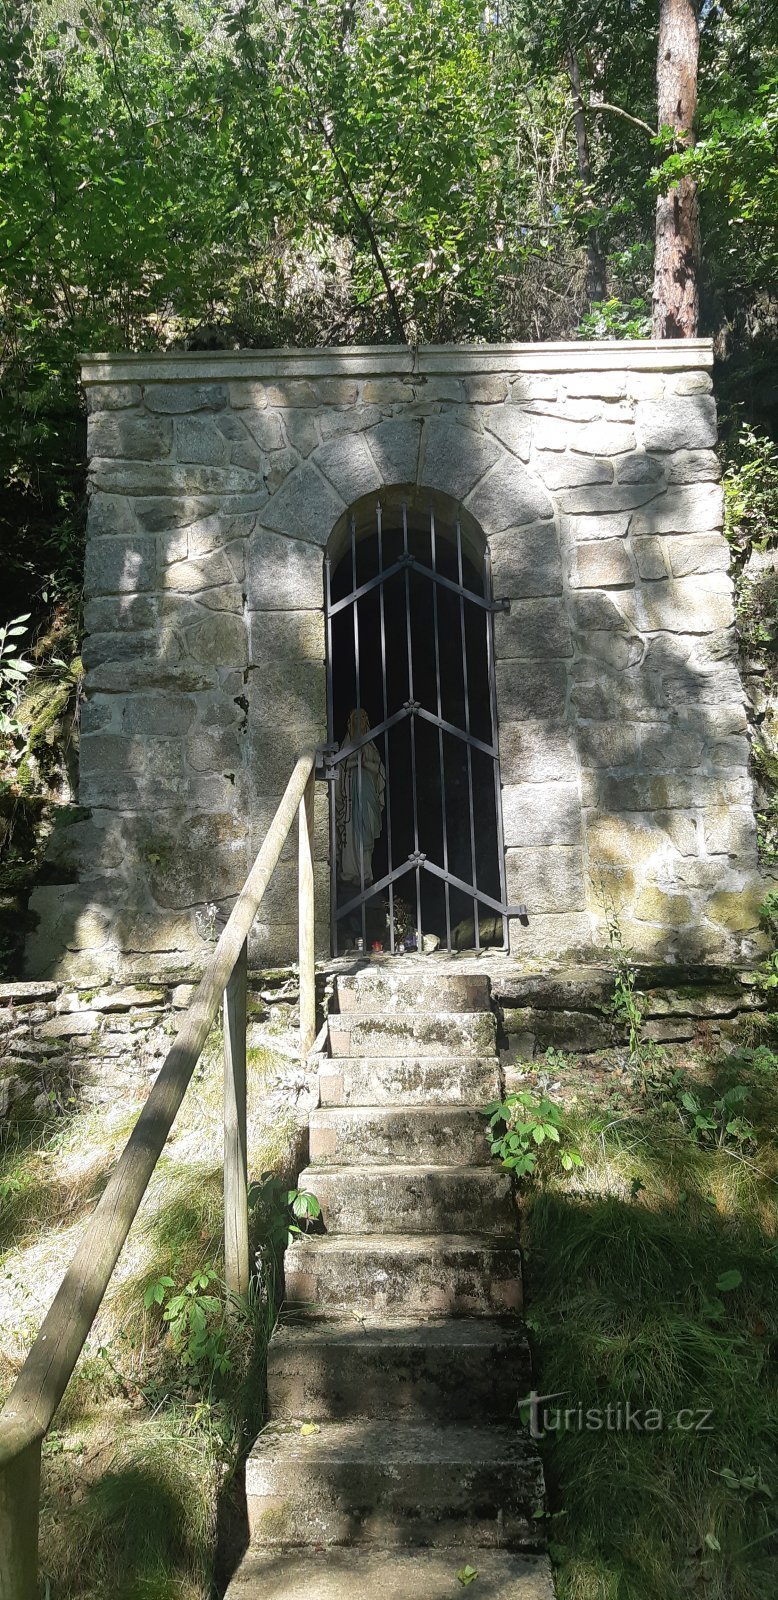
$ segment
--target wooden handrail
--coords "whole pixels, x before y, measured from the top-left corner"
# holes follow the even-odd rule
[[[235,1108],[236,1122],[228,1129],[225,1147],[225,1177],[233,1168],[232,1196],[226,1200],[234,1214],[239,1177],[235,1179],[234,1161],[245,1173],[245,1036],[242,1137],[239,1051],[235,1052],[236,1030],[227,999],[236,969],[242,968],[247,937],[295,818],[301,823],[300,864],[311,847],[312,795],[315,751],[308,751],[299,758],[263,844],[208,963],[174,1041],[0,1416],[0,1600],[36,1600],[37,1488],[34,1511],[29,1502],[39,1469],[41,1442],[50,1425],[84,1345],[215,1018],[225,994],[226,1050],[225,1103]],[[227,1217],[229,1274],[243,1293],[246,1285],[240,1282],[247,1263],[247,1236]],[[300,913],[305,900],[306,930],[300,929],[300,950],[312,967],[313,947],[312,865],[300,887]],[[314,974],[307,967],[300,981],[309,1007]],[[310,1023],[307,1013],[300,1043],[305,1051]],[[229,1083],[237,1059],[238,1082]]]

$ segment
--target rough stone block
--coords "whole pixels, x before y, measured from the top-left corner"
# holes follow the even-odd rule
[[[707,481],[719,481],[722,473],[721,462],[714,450],[678,450],[665,459],[665,474],[668,484],[683,485]]]
[[[296,663],[307,662],[323,664],[325,655],[324,619],[323,610],[298,612],[284,611],[277,612],[263,611],[250,615],[251,649],[251,664],[255,667],[272,667],[288,663],[291,669]]]
[[[140,384],[131,383],[123,384],[106,384],[90,385],[87,390],[87,409],[89,413],[94,412],[117,410],[141,405],[142,395]]]
[[[585,485],[560,491],[557,503],[560,511],[566,514],[581,515],[592,517],[612,516],[619,512],[634,510],[656,498],[662,490],[661,483],[650,483],[595,484]]]
[[[641,768],[647,772],[684,772],[698,767],[702,759],[706,741],[704,726],[681,727],[657,721],[656,723],[644,722],[640,728],[641,750]]]
[[[678,374],[670,380],[670,387],[675,394],[686,396],[700,393],[709,394],[712,390],[713,384],[711,375],[705,371],[687,371]]]
[[[639,634],[619,633],[596,629],[578,634],[576,641],[581,659],[581,664],[589,671],[585,664],[591,660],[599,662],[610,671],[621,672],[632,668],[643,660],[645,652],[645,644]]]
[[[729,546],[723,536],[708,537],[691,535],[673,538],[668,544],[668,554],[672,575],[677,578],[695,574],[729,570],[731,555]]]
[[[570,430],[565,420],[557,413],[544,412],[535,416],[534,428],[533,432],[535,448],[537,452],[564,452],[567,448],[570,438]]]
[[[218,613],[186,630],[186,644],[190,657],[199,664],[207,666],[245,668],[248,664],[248,640],[246,624],[242,616],[238,617],[228,613]]]
[[[713,572],[694,578],[681,578],[675,581],[659,582],[644,587],[639,591],[644,626],[652,631],[658,630],[688,634],[705,634],[712,630],[729,627],[733,620],[733,590],[731,581],[723,572]]]
[[[571,594],[571,608],[573,624],[576,631],[587,636],[594,631],[605,631],[634,633],[636,629],[638,603],[634,591],[624,589],[611,593],[604,593],[594,589],[590,591],[582,590]]]
[[[231,728],[225,728],[221,733],[195,733],[186,741],[186,752],[187,764],[196,773],[232,773],[239,768],[243,758],[239,735]]]
[[[722,806],[709,809],[703,813],[703,828],[706,847],[709,855],[724,855],[736,857],[756,863],[756,828],[753,812],[750,807],[726,807]]]
[[[344,503],[309,459],[293,471],[262,509],[257,525],[293,538],[299,538],[320,546],[326,545],[333,527],[346,508]]]
[[[556,401],[559,390],[559,381],[555,376],[534,374],[523,374],[510,381],[510,400],[515,403],[521,403],[528,400]]]
[[[586,961],[591,959],[594,946],[591,923],[587,914],[574,912],[566,915],[532,915],[525,926],[517,919],[511,919],[509,927],[510,953],[522,962],[525,968],[532,966],[537,970],[564,962]]]
[[[159,619],[159,603],[157,597],[147,594],[124,594],[87,601],[84,606],[84,625],[88,634],[107,633],[118,631],[138,632],[155,628]]]
[[[267,725],[282,726],[289,730],[317,725],[320,729],[324,721],[326,680],[324,662],[268,660],[259,668],[250,668],[246,693],[257,721]]]
[[[508,901],[513,904],[526,904],[530,918],[535,913],[567,913],[586,909],[581,852],[578,848],[552,846],[540,848],[509,849],[506,854],[506,870]]]
[[[89,459],[96,457],[107,457],[141,460],[156,460],[169,455],[172,438],[172,425],[168,419],[151,417],[132,411],[90,414],[87,431],[87,448]]]
[[[642,452],[637,452],[633,454],[628,454],[623,460],[616,463],[616,474],[619,484],[649,484],[660,483],[664,476],[663,462]]]
[[[502,452],[494,439],[471,428],[461,426],[447,417],[433,417],[425,421],[422,442],[422,458],[419,480],[422,485],[447,492],[459,500],[464,500],[477,483],[500,458]]]
[[[298,540],[292,540],[259,527],[247,541],[247,578],[249,611],[319,609],[323,606],[324,590],[323,559],[321,549]]]
[[[181,414],[206,410],[215,411],[223,409],[227,403],[227,389],[222,383],[163,383],[147,383],[144,387],[144,402],[148,410],[155,412]]]
[[[466,499],[467,508],[488,537],[509,528],[520,527],[540,519],[552,518],[553,512],[552,504],[542,485],[532,477],[522,463],[513,457],[506,456],[476,487]]]
[[[498,613],[494,618],[495,636],[495,652],[497,659],[504,660],[528,658],[564,658],[572,655],[572,642],[569,623],[563,601],[554,599],[512,600],[510,613]]]
[[[666,833],[654,823],[641,818],[602,814],[585,814],[585,827],[586,847],[590,863],[631,867],[638,863],[657,862],[666,854],[668,842]]]
[[[156,546],[154,538],[144,535],[137,535],[133,538],[118,537],[109,540],[91,539],[87,545],[85,568],[85,592],[88,597],[150,590],[154,587],[156,567]]]
[[[710,449],[716,444],[716,403],[710,395],[702,394],[687,397],[669,397],[660,402],[648,400],[638,402],[636,414],[637,424],[642,443],[646,450],[675,451],[682,449]]]
[[[525,462],[529,460],[534,426],[532,416],[526,412],[512,407],[489,408],[482,420],[489,433],[494,435],[509,450]]]
[[[609,769],[634,768],[639,761],[639,735],[636,727],[616,722],[579,724],[576,735],[579,757],[583,766]]]
[[[630,514],[626,512],[618,512],[612,514],[602,513],[591,516],[581,516],[569,517],[567,525],[571,536],[574,542],[625,537],[630,523]]]
[[[344,505],[350,505],[367,494],[377,493],[382,486],[382,480],[370,451],[362,434],[350,434],[328,440],[318,448],[315,457],[316,466],[332,486]]]
[[[612,463],[583,455],[568,454],[554,455],[548,452],[539,452],[536,456],[534,462],[535,469],[547,488],[555,490],[595,483],[612,483],[614,471]]]
[[[542,721],[528,722],[501,721],[499,732],[500,769],[503,784],[544,783],[558,781],[576,782],[578,775],[578,760],[572,734],[555,724],[546,727]]]
[[[163,825],[152,838],[147,855],[151,891],[157,904],[166,908],[180,909],[200,905],[209,900],[218,902],[241,889],[250,865],[244,818],[236,814],[223,812],[205,816],[190,817],[185,831]]]
[[[175,454],[178,462],[212,465],[222,465],[229,460],[230,446],[222,431],[210,417],[197,416],[176,418],[175,425]]]
[[[283,413],[284,432],[289,445],[302,456],[307,456],[320,444],[319,436],[318,419],[312,411],[289,409]],[[268,421],[276,413],[267,413]]]
[[[647,536],[634,539],[632,546],[640,579],[651,581],[667,578],[669,574],[663,547],[659,539],[653,536]]]
[[[186,527],[218,511],[220,502],[215,499],[206,497],[179,497],[166,494],[158,497],[138,498],[133,501],[133,509],[138,524],[147,532],[159,532]]]
[[[508,383],[506,378],[496,374],[480,374],[465,379],[465,388],[468,400],[473,404],[485,404],[496,405],[505,401],[508,391]]]
[[[755,929],[759,926],[760,907],[763,896],[763,887],[757,884],[735,892],[723,891],[710,895],[705,905],[705,914],[713,923],[731,932],[743,932]]]
[[[190,728],[195,718],[196,702],[187,696],[168,693],[153,694],[139,694],[128,697],[123,709],[123,729],[125,734],[140,734],[146,736],[159,736],[182,735]]]
[[[658,534],[671,534],[686,535],[715,530],[723,525],[723,496],[719,486],[711,482],[688,486],[670,487],[648,506],[636,511],[632,519],[631,528],[633,535]]]
[[[386,420],[375,426],[368,427],[365,437],[378,470],[385,486],[416,484],[421,446],[422,423],[409,419]]]
[[[534,526],[507,530],[490,540],[493,589],[494,595],[511,599],[560,595],[563,589],[561,561],[556,530],[551,522]]]
[[[503,822],[506,847],[524,848],[528,846],[547,845],[581,847],[581,810],[577,784],[525,784],[503,786]]]
[[[512,716],[518,721],[534,719],[561,720],[564,715],[567,680],[567,671],[563,662],[532,661],[497,661],[496,668],[498,706],[510,707]]]
[[[264,385],[267,405],[271,407],[289,408],[294,407],[314,407],[319,403],[315,385],[307,380],[301,379],[285,379],[274,383],[268,383]]]
[[[232,585],[243,577],[243,551],[239,545],[231,545],[228,549],[220,549],[196,559],[171,562],[164,571],[163,585],[166,591],[173,591],[179,594],[195,595],[204,590]]]
[[[166,461],[123,461],[94,457],[90,466],[91,478],[97,488],[108,492],[142,496],[216,496],[247,494],[263,486],[255,472],[232,466],[212,466],[196,464],[171,464]]]
[[[683,927],[692,920],[694,910],[691,898],[686,894],[668,892],[653,884],[649,884],[642,891],[638,897],[635,907],[635,916],[640,920],[657,924],[671,928]]]
[[[634,585],[635,575],[629,551],[622,541],[613,538],[600,541],[590,541],[579,544],[574,552],[574,565],[570,580],[579,587],[597,588],[624,587]]]
[[[597,421],[572,429],[570,433],[570,444],[573,451],[598,456],[615,456],[635,450],[635,429],[628,424],[603,421]]]
[[[631,376],[627,371],[573,372],[564,377],[565,393],[570,397],[580,396],[585,397],[592,396],[610,400],[619,399],[627,394]]]

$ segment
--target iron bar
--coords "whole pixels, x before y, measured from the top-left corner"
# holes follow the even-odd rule
[[[440,586],[471,602],[481,609],[491,611],[501,611],[505,609],[505,602],[499,601],[487,600],[475,592],[435,571],[408,552],[407,559],[401,557],[381,574],[369,580],[333,604],[333,615],[337,614],[359,598],[388,581],[390,577],[411,567],[415,571]]]
[[[326,629],[326,648],[328,745],[332,748],[335,744],[334,715],[333,640],[331,593],[331,559],[328,554],[325,560],[325,591],[327,620]],[[333,943],[333,955],[338,956],[337,877],[337,784],[331,784],[329,798],[330,840],[330,909]]]
[[[472,765],[471,747],[468,741],[466,747],[471,857],[471,870],[473,885],[477,890],[477,872]],[[463,676],[465,729],[469,741],[470,727],[469,692],[465,617],[463,591],[460,595],[460,626]],[[463,567],[461,532],[461,525],[457,518],[456,531],[457,561],[459,581],[462,589]],[[480,933],[477,901],[474,897],[473,906],[475,949],[480,951]]]
[[[359,843],[359,861],[361,904],[362,948],[364,952],[367,943],[366,928],[366,907],[364,899],[365,879],[363,824],[364,807],[363,802],[363,762],[362,745],[357,750],[357,821]],[[361,733],[361,690],[360,657],[359,600],[354,599],[353,611],[356,719],[357,730]],[[352,579],[355,595],[357,590],[356,524],[352,515],[351,524]],[[352,819],[354,810],[352,793],[351,801]],[[348,765],[345,772],[348,776]]]
[[[410,593],[410,571],[406,564],[405,578],[406,626],[409,706],[414,703],[414,685]],[[411,754],[411,777],[413,808],[414,852],[419,853],[419,840],[415,720],[411,717],[410,728]],[[417,952],[421,950],[422,933],[421,928],[421,887],[420,872],[417,867],[416,878],[416,922]],[[407,504],[403,502],[402,510],[403,544],[404,554],[408,555],[408,533]]]
[[[376,521],[380,586],[379,591],[380,635],[382,682],[382,700],[385,729],[384,733],[386,814],[387,834],[387,857],[390,876],[389,891],[389,913],[390,953],[395,954],[394,902],[392,843],[391,794],[389,746],[388,692],[387,687],[385,615],[383,549],[382,508],[379,500],[376,507]]]
[[[501,897],[507,904],[507,882],[502,814],[496,682],[496,673],[493,612],[486,616],[487,663],[490,698],[491,729],[494,746],[494,760],[493,764],[494,778],[496,838]],[[492,573],[490,548],[487,541],[484,553],[484,591],[489,598],[492,593]],[[507,914],[503,911],[503,948],[509,949],[509,928]]]
[[[445,774],[444,746],[443,740],[438,601],[437,587],[433,584],[433,618],[438,725],[438,746],[441,798],[443,861],[445,872],[449,867]],[[444,887],[446,926],[446,948],[449,953],[452,947],[451,939],[450,888],[447,880]],[[430,522],[431,560],[433,572],[437,569],[436,535],[434,509],[430,510]]]

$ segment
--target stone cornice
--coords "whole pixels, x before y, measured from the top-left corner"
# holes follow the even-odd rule
[[[87,353],[82,356],[82,381],[87,386],[108,383],[200,382],[388,376],[422,380],[433,375],[464,377],[491,374],[510,376],[525,374],[624,371],[672,372],[712,368],[713,347],[710,339],[677,340],[569,341],[517,344],[390,346],[259,350],[173,351],[162,353]]]

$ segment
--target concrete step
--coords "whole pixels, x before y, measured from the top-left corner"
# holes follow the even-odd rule
[[[501,1082],[497,1057],[417,1056],[411,1053],[404,1057],[339,1058],[325,1064],[319,1072],[320,1099],[323,1106],[444,1105],[458,1104],[479,1107],[486,1105],[501,1093]]]
[[[531,1386],[530,1353],[522,1327],[513,1319],[356,1319],[352,1317],[301,1317],[278,1324],[268,1350],[267,1383],[269,1416],[281,1421],[304,1417],[313,1421],[370,1419],[502,1422]]]
[[[410,967],[404,971],[372,965],[353,974],[337,976],[335,983],[335,1008],[341,1013],[354,1010],[389,1013],[404,1010],[465,1012],[488,1011],[490,1007],[490,981],[488,976],[479,974],[447,973],[434,966],[421,972]]]
[[[429,1234],[436,1230],[516,1235],[517,1221],[510,1174],[493,1165],[476,1167],[430,1166],[425,1167],[389,1166],[309,1167],[299,1175],[299,1188],[315,1195],[320,1204],[323,1225],[329,1234],[379,1234],[406,1233]]]
[[[521,1310],[521,1270],[519,1250],[511,1239],[479,1234],[396,1235],[318,1236],[297,1240],[285,1251],[284,1263],[286,1298],[288,1306],[305,1306],[326,1311],[416,1316],[495,1316]]]
[[[439,1056],[444,1055],[479,1057],[494,1055],[496,1051],[496,1019],[489,1011],[398,1011],[394,1013],[355,1011],[329,1015],[328,1032],[330,1052],[333,1057]]]
[[[269,1423],[255,1442],[246,1462],[246,1499],[251,1542],[262,1546],[289,1545],[321,1546],[369,1543],[406,1545],[436,1543],[468,1547],[497,1546],[537,1549],[540,1535],[534,1515],[543,1504],[544,1486],[540,1458],[530,1437],[516,1428],[365,1421],[322,1424],[318,1431],[304,1436],[299,1423]]]
[[[492,1162],[486,1135],[487,1121],[474,1106],[422,1106],[409,1107],[374,1106],[315,1110],[311,1113],[309,1125],[309,1147],[311,1163],[317,1165],[345,1165],[353,1161],[361,1165],[417,1163],[423,1165],[472,1166]]]
[[[323,1552],[292,1550],[248,1550],[228,1589],[224,1600],[459,1600],[467,1592],[456,1575],[467,1564],[479,1572],[471,1591],[476,1600],[554,1600],[554,1587],[548,1558],[480,1548],[471,1552],[462,1547],[403,1549],[344,1548],[335,1546]]]

